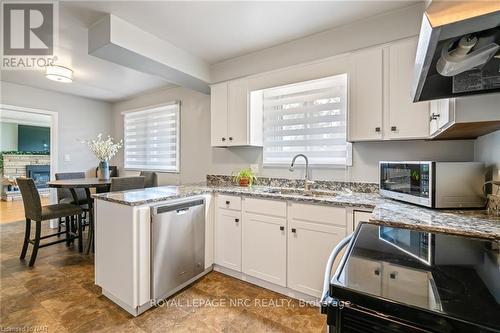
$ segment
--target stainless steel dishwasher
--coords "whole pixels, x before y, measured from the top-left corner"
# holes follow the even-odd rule
[[[151,266],[151,293],[152,299],[157,300],[165,299],[194,281],[204,272],[205,260],[205,202],[204,198],[198,197],[194,198],[172,201],[171,203],[155,206],[151,208],[152,223],[151,232],[152,261]]]

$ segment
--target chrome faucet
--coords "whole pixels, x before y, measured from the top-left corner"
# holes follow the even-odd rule
[[[309,161],[306,155],[302,154],[298,154],[293,157],[289,170],[292,172],[294,171],[294,166],[295,162],[298,157],[303,157],[305,161],[306,165],[305,166],[305,172],[304,189],[306,192],[310,191],[310,188],[313,183],[314,185],[314,181],[311,180],[309,174]]]

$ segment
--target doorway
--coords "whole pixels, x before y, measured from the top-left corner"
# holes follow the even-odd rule
[[[29,177],[35,180],[43,204],[56,203],[56,192],[48,188],[47,183],[50,179],[54,179],[54,175],[57,171],[57,132],[58,116],[56,112],[51,111],[0,104],[0,170],[1,180],[0,189],[0,223],[16,222],[24,219],[24,209],[21,196],[15,180],[19,177]],[[56,226],[51,220],[51,227]]]

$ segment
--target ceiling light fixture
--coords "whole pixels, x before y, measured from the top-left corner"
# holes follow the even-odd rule
[[[46,69],[45,75],[48,79],[59,82],[67,83],[71,83],[73,80],[73,71],[69,68],[57,65],[52,65],[54,66],[47,66]]]

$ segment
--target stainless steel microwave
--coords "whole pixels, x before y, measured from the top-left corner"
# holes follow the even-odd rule
[[[379,166],[379,190],[381,195],[398,200],[407,202],[431,208],[482,208],[486,205],[483,193],[483,185],[485,181],[485,175],[484,164],[480,162],[446,162],[424,161],[380,161]]]

